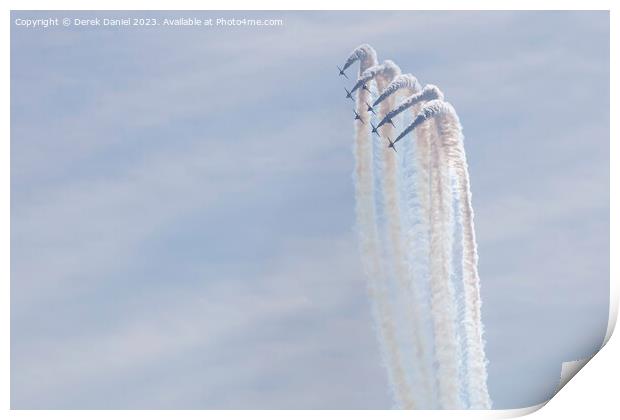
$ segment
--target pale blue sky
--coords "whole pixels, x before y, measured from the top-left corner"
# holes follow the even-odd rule
[[[13,408],[390,408],[391,401],[373,330],[353,228],[352,137],[351,105],[345,99],[336,68],[356,45],[366,42],[424,82],[438,84],[459,113],[466,138],[479,245],[490,390],[496,408],[514,408],[538,403],[551,395],[559,379],[561,362],[590,355],[601,343],[607,323],[609,269],[609,17],[607,12],[310,12],[57,13],[13,12],[12,18],[50,16],[220,16],[285,18],[284,28],[122,28],[29,30],[11,27],[11,271],[11,403]]]

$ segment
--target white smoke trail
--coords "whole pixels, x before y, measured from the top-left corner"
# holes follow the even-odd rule
[[[400,68],[391,60],[386,60],[380,65],[376,65],[369,68],[362,72],[361,73],[356,83],[351,90],[351,92],[354,92],[361,87],[371,80],[379,76],[385,79],[390,80],[399,75],[401,72]],[[379,89],[380,92],[384,89]]]
[[[400,75],[400,68],[389,60],[378,66],[375,51],[366,43],[354,50],[346,61],[343,70],[360,60],[358,79],[351,92],[357,91],[356,110],[364,123],[355,122],[355,172],[356,212],[361,251],[383,356],[396,402],[403,408],[491,408],[491,403],[486,383],[487,377],[481,322],[477,248],[475,236],[469,179],[460,123],[451,105],[443,101],[443,93],[431,84],[421,90],[418,80],[412,75]],[[392,138],[395,127],[392,119],[409,108],[414,115],[413,121],[399,134],[394,144],[413,131],[415,143],[409,142],[401,149],[406,152],[404,163],[414,158],[414,166],[401,168],[395,154],[378,141],[375,145],[367,124],[371,118],[370,93],[373,82],[381,91],[372,106],[382,105],[378,112],[381,120],[373,132],[382,127],[382,135]],[[412,94],[392,110],[399,90]],[[453,260],[461,262],[454,271]],[[458,225],[454,220],[455,211],[458,216]],[[460,244],[453,244],[456,237]]]
[[[443,110],[443,101],[433,99],[424,106],[411,124],[396,138],[395,143],[418,127],[427,129],[417,133],[417,142],[419,146],[421,197],[426,197],[427,191],[430,195],[428,216],[430,232],[430,303],[432,315],[435,354],[437,365],[437,377],[439,407],[455,409],[464,407],[460,398],[459,365],[460,367],[457,334],[455,295],[454,288],[450,278],[452,263],[452,241],[451,228],[452,214],[450,181],[445,153],[437,128],[433,121],[427,121]],[[423,187],[427,181],[428,191]]]
[[[403,188],[409,196],[405,209],[409,222],[408,244],[411,256],[410,270],[412,274],[413,287],[417,290],[419,313],[424,326],[425,346],[425,353],[421,362],[427,366],[429,371],[425,380],[425,386],[429,391],[428,408],[436,407],[438,403],[436,377],[429,374],[434,371],[433,367],[434,361],[433,356],[435,352],[433,321],[431,311],[430,252],[430,235],[431,213],[430,201],[431,195],[430,187],[431,141],[430,135],[433,122],[418,127],[415,134],[415,144],[412,144],[413,160],[413,168],[404,170]]]
[[[415,142],[412,142],[412,161],[414,170],[408,175],[415,175],[411,178],[405,177],[404,181],[407,189],[414,191],[416,197],[407,204],[406,211],[410,220],[410,226],[416,226],[410,232],[409,242],[413,256],[411,269],[413,285],[416,289],[418,297],[419,316],[425,328],[426,343],[421,361],[428,369],[425,385],[430,396],[428,403],[431,407],[436,407],[438,403],[436,378],[430,376],[430,372],[434,372],[434,332],[432,322],[431,299],[430,236],[431,216],[430,197],[431,191],[430,187],[431,141],[431,128],[428,124],[418,128],[415,134]],[[415,104],[410,111],[415,118],[422,104]]]
[[[454,288],[450,280],[452,263],[452,240],[451,229],[452,213],[449,174],[445,159],[445,154],[436,130],[429,130],[430,134],[431,163],[430,186],[431,190],[430,227],[430,265],[431,307],[433,318],[439,397],[440,407],[447,409],[454,409],[463,408],[463,403],[460,398],[459,367],[455,297]]]
[[[416,77],[411,74],[401,74],[396,77],[381,93],[378,98],[374,101],[373,106],[376,106],[392,95],[396,93],[399,89],[407,89],[410,93],[415,93],[421,90],[421,87]]]
[[[442,150],[433,151],[431,146],[439,144],[435,121],[431,119],[422,124],[419,118],[416,128],[414,158],[415,172],[405,167],[403,179],[408,200],[405,207],[406,215],[410,222],[407,242],[411,255],[411,269],[413,281],[419,292],[420,319],[424,320],[427,355],[426,360],[427,366],[436,365],[434,376],[428,377],[429,381],[430,397],[424,401],[426,407],[463,408],[463,403],[460,398],[459,357],[456,332],[454,298],[455,292],[452,286],[451,272],[452,264],[452,214],[450,180]],[[438,313],[447,315],[445,321],[437,316]],[[422,104],[411,107],[414,113]],[[417,193],[411,192],[412,187]],[[401,146],[399,151],[406,148]]]
[[[376,52],[373,47],[367,44],[362,44],[353,50],[345,62],[343,66],[342,71],[344,71],[358,60],[360,63],[360,68],[359,75],[365,70],[370,67],[377,65],[378,61]]]
[[[389,374],[395,397],[400,405],[409,408],[414,406],[411,397],[411,391],[406,379],[406,373],[403,367],[401,353],[397,343],[396,330],[390,305],[387,297],[385,269],[382,265],[379,255],[378,233],[375,216],[372,165],[372,139],[367,125],[355,121],[355,180],[357,224],[363,263],[369,280],[369,294],[373,303],[382,350]],[[360,62],[360,76],[368,68],[377,65],[376,54],[370,45],[364,44],[354,50],[344,65],[345,69],[358,59]],[[366,105],[370,98],[369,92],[360,89],[356,102],[356,110],[365,122],[370,121]]]
[[[401,309],[404,315],[405,339],[411,335],[413,339],[412,346],[414,351],[412,356],[413,368],[415,372],[424,372],[418,364],[423,353],[423,345],[420,333],[419,317],[417,317],[407,308],[415,302],[411,287],[402,233],[403,227],[401,219],[398,175],[396,155],[393,151],[385,147],[381,147],[379,158],[382,163],[383,172],[381,188],[383,195],[383,201],[386,219],[387,246],[391,258],[386,262],[392,267],[396,280],[396,302],[401,304],[396,306]],[[426,399],[426,395],[419,395],[421,390],[416,390],[417,392],[410,395],[408,403],[402,406],[406,409],[412,409]],[[379,91],[383,90],[390,80],[390,75],[379,74],[376,80]],[[387,100],[381,105],[380,114],[385,114],[393,104],[391,100]],[[392,135],[390,126],[384,133],[388,136]]]
[[[419,126],[427,121],[431,118],[443,112],[444,112],[446,104],[443,100],[437,99],[428,102],[424,105],[420,111],[416,116],[411,124],[402,131],[394,141],[396,143]]]
[[[479,409],[491,409],[491,401],[487,386],[486,358],[484,353],[483,330],[481,315],[480,281],[478,271],[478,258],[474,224],[474,214],[471,202],[471,194],[468,167],[463,141],[462,129],[458,116],[452,106],[446,102],[444,111],[437,117],[440,135],[448,153],[447,157],[456,174],[459,209],[459,221],[462,231],[462,253],[463,290],[465,305],[465,318],[463,324],[466,342],[466,359],[469,400],[470,408]]]
[[[382,182],[378,185],[381,192],[381,201],[385,223],[388,257],[385,263],[395,275],[396,281],[395,311],[403,316],[404,335],[400,334],[404,339],[406,345],[412,348],[411,360],[414,377],[411,383],[416,383],[411,400],[418,406],[429,408],[432,394],[429,376],[430,365],[426,356],[426,346],[423,339],[422,316],[419,304],[420,300],[416,292],[416,283],[408,266],[409,256],[405,246],[405,236],[402,231],[409,232],[408,219],[401,216],[398,162],[394,153],[386,147],[381,147],[377,158]],[[395,85],[391,83],[400,70],[394,63],[388,60],[382,65],[373,67],[363,72],[354,88],[355,89],[375,79],[378,87],[384,97],[379,112],[380,117],[386,115],[394,104],[395,97],[387,98],[401,88],[409,87],[409,92],[419,86],[417,79],[410,75],[405,78],[400,78]],[[393,138],[393,127],[385,126],[382,135]],[[390,87],[390,95],[385,94]],[[411,354],[405,349],[404,354]],[[384,221],[381,217],[380,222]]]
[[[396,155],[390,150],[384,147],[384,158],[388,165],[392,164],[391,171],[392,179],[385,178],[385,182],[393,182],[396,189],[392,194],[396,200],[401,199],[400,220],[396,218],[398,203],[394,202],[391,208],[392,217],[400,222],[391,227],[403,231],[399,236],[399,244],[394,256],[399,268],[401,294],[407,298],[403,303],[408,317],[405,328],[412,328],[413,341],[415,390],[420,408],[432,408],[434,403],[434,379],[430,375],[432,367],[432,345],[432,338],[425,327],[430,323],[424,317],[429,311],[427,295],[424,291],[424,279],[428,278],[425,271],[426,259],[420,258],[424,253],[422,249],[428,244],[428,229],[423,228],[424,224],[417,222],[420,212],[428,213],[428,207],[419,204],[419,184],[416,179],[420,169],[404,166],[399,170]],[[385,88],[373,105],[381,104],[380,116],[385,116],[390,112],[397,100],[397,92],[401,91],[408,96],[422,90],[418,81],[412,74],[405,74],[397,77]],[[403,164],[408,164],[410,155],[417,162],[417,150],[409,142],[399,151],[403,159]],[[393,137],[394,125],[383,127],[382,134],[388,138]],[[393,240],[396,240],[396,233],[392,232]],[[413,106],[414,116],[418,107]],[[418,197],[413,192],[417,189]]]
[[[385,116],[379,123],[377,127],[380,127],[387,123],[392,119],[404,111],[418,104],[438,99],[443,100],[443,94],[439,88],[434,85],[426,85],[422,90],[414,93],[403,101],[395,108],[388,112]]]
[[[482,337],[481,305],[477,264],[478,259],[471,201],[470,185],[461,127],[456,113],[450,104],[440,100],[435,100],[428,103],[409,126],[400,134],[397,140],[401,139],[408,133],[427,122],[436,122],[437,128],[431,138],[431,148],[438,150],[433,153],[433,168],[438,168],[438,173],[441,177],[442,165],[453,169],[457,181],[459,209],[459,220],[462,230],[462,242],[463,256],[462,260],[463,286],[465,315],[462,324],[465,336],[466,348],[467,390],[470,408],[491,408],[491,403],[486,382],[487,378],[486,365]],[[434,318],[442,325],[436,325],[436,349],[440,368],[442,359],[449,361],[450,371],[459,364],[457,359],[455,367],[449,354],[458,355],[455,345],[456,341],[453,333],[443,329],[448,313],[453,311],[451,306],[447,311],[445,307],[439,314],[433,309]],[[440,268],[440,259],[436,255],[445,255],[444,250],[434,246],[431,233],[431,244],[433,255],[432,265],[436,265],[441,276],[435,278],[431,275],[434,288],[439,286],[435,280],[450,274],[446,270],[447,264]],[[438,200],[447,204],[450,212],[449,203],[442,196],[449,188],[449,180],[439,183],[435,180],[433,205]],[[453,383],[441,385],[441,381],[445,379],[448,372],[438,374],[440,385],[440,394],[447,395],[458,390]],[[436,223],[431,223],[431,231],[436,230],[438,236],[445,234]],[[443,338],[437,335],[439,326],[447,335]],[[444,223],[450,219],[445,215],[438,218]],[[442,398],[443,405],[450,403]],[[446,289],[447,295],[454,292]],[[450,246],[449,242],[442,241],[445,245]],[[432,210],[431,217],[436,213]],[[439,344],[445,338],[445,343]],[[454,399],[451,403],[459,401]]]
[[[413,303],[410,295],[409,280],[402,233],[402,227],[398,186],[397,162],[394,153],[380,144],[379,155],[375,157],[381,170],[380,189],[382,198],[385,232],[387,257],[385,264],[396,279],[394,299],[395,307],[395,313],[405,317],[402,325],[404,334],[398,334],[398,324],[396,330],[396,338],[401,337],[409,345],[409,336],[414,339],[410,344],[415,349],[412,356],[407,347],[401,354],[406,355],[411,364],[414,371],[419,371],[417,355],[421,352],[422,343],[419,331],[418,319],[414,317],[408,307]],[[379,91],[384,90],[391,80],[400,73],[400,69],[391,61],[386,60],[383,65],[373,67],[365,71],[360,78],[365,83],[375,79]],[[412,381],[407,386],[407,396],[402,402],[402,409],[415,409],[425,397],[419,395],[419,390],[412,390]],[[388,112],[394,101],[385,101],[379,111],[380,115]]]

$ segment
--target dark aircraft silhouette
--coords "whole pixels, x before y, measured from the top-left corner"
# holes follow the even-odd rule
[[[372,112],[375,116],[376,114],[376,113],[371,105],[367,104],[369,103],[367,102],[364,103],[367,105],[367,111]]]
[[[364,123],[364,122],[360,115],[354,110],[354,114],[355,114],[354,120],[359,120],[363,125]]]
[[[390,138],[388,137],[387,136],[388,143],[389,141],[389,145],[388,147],[393,149],[396,153],[397,151],[395,147],[395,142],[392,142]]]
[[[339,71],[339,75],[343,76],[348,79],[349,79],[348,77],[342,68],[339,67],[341,66],[337,66]]]
[[[362,89],[367,91],[367,92],[371,93],[371,92],[365,83],[362,87]]]
[[[355,102],[355,101],[352,96],[352,94],[354,93],[350,92],[346,87],[344,88],[347,93],[346,98],[348,98]]]
[[[378,127],[375,127],[374,124],[371,123],[372,129],[372,133],[376,133],[380,138],[380,134],[378,132]]]

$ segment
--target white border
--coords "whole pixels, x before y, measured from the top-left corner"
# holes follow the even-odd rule
[[[1,368],[0,383],[3,415],[10,409],[10,343],[10,171],[10,68],[8,64],[10,55],[10,10],[240,10],[346,10],[354,6],[359,10],[610,10],[611,26],[611,139],[618,140],[614,115],[618,115],[617,98],[617,84],[613,75],[618,74],[617,55],[617,9],[613,7],[616,2],[608,0],[571,1],[535,0],[472,1],[440,0],[422,2],[410,0],[372,2],[364,1],[349,2],[334,0],[304,0],[293,3],[281,0],[264,0],[260,2],[243,1],[211,2],[207,5],[198,0],[178,0],[164,4],[141,0],[122,1],[118,0],[81,2],[65,0],[57,1],[52,5],[45,1],[22,2],[11,0],[3,2],[5,10],[1,34],[2,53],[5,58],[1,71],[5,95],[2,104],[2,130],[4,134],[0,152],[0,165],[1,177],[0,188],[2,236],[0,262],[3,289],[1,307],[2,345],[0,349]],[[594,410],[597,414],[594,418],[614,418],[617,413],[615,403],[618,386],[618,355],[620,347],[617,337],[609,341],[616,322],[618,310],[618,268],[614,256],[619,256],[617,238],[618,226],[614,215],[619,213],[618,198],[614,191],[618,174],[618,146],[612,140],[610,144],[611,186],[611,255],[610,316],[605,342],[610,342],[579,375],[579,379],[570,382],[552,401],[547,408],[536,413],[537,418],[582,418]],[[247,411],[106,411],[9,411],[11,417],[24,418],[79,419],[106,419],[110,416],[137,417],[149,419],[188,418],[220,417],[235,418],[287,418],[313,419],[317,416],[362,418],[414,416],[418,418],[436,418],[453,417],[477,419],[484,418],[508,418],[529,414],[541,406],[512,410],[439,412],[373,411]]]

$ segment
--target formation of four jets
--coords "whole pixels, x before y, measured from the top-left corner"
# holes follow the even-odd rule
[[[394,128],[395,126],[391,118],[386,117],[376,126],[371,122],[370,124],[372,128],[372,133],[377,134],[377,136],[381,137],[378,131],[379,128],[386,123],[390,123]],[[351,99],[354,103],[353,93],[357,88],[360,83],[358,83],[350,92],[345,86],[344,89],[346,92],[346,98]],[[362,118],[354,108],[354,120],[359,120],[362,124],[366,124]],[[368,112],[372,112],[375,116],[376,113],[372,106],[366,102],[365,102]],[[349,78],[341,67],[337,66],[340,75],[348,79]],[[387,139],[389,143],[388,147],[393,149],[396,153],[395,145],[388,136]],[[365,83],[361,83],[361,88],[367,92],[372,93],[368,87]]]

